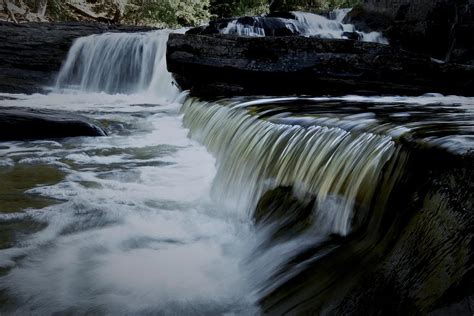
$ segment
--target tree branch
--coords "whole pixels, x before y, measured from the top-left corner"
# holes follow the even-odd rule
[[[4,9],[15,24],[18,24],[18,22],[15,17],[13,13],[9,7],[8,4],[7,0],[3,0],[4,8]]]

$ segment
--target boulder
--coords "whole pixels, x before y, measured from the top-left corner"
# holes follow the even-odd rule
[[[178,34],[170,34],[167,51],[167,66],[181,88],[190,89],[192,95],[207,98],[238,95],[283,95],[306,94],[310,95],[341,94],[407,94],[418,95],[430,92],[447,94],[474,95],[474,67],[436,63],[426,56],[407,52],[387,45],[349,40],[326,39],[297,37],[268,37],[254,38],[216,34],[212,35]]]
[[[16,24],[5,22],[0,22],[0,77],[0,92],[15,93],[31,93],[42,92],[45,86],[52,84],[56,74],[59,70],[74,40],[79,37],[108,32],[136,32],[153,30],[149,27],[121,26],[96,23],[81,23],[77,22],[61,23],[28,23]]]
[[[61,111],[24,109],[20,108],[6,108],[2,107],[0,110],[0,141],[29,140],[60,138],[82,136],[104,136],[107,134],[104,128],[87,118],[82,116]]]
[[[364,4],[353,9],[345,18],[345,22],[354,24],[360,29],[367,31],[380,31],[388,38],[391,44],[401,48],[427,54],[437,59],[458,63],[474,64],[474,2],[466,0],[418,0],[414,1],[374,0],[366,0]]]
[[[314,210],[316,202],[315,198],[311,196],[303,198],[298,198],[293,192],[293,188],[282,186],[266,191],[260,199],[253,214],[253,219],[257,225],[267,226],[271,226],[272,230],[269,242],[271,243],[283,238],[286,239],[294,237],[302,233],[311,226],[314,220]]]

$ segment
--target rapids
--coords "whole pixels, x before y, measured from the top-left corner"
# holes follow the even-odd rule
[[[353,33],[357,35],[361,41],[371,42],[375,42],[383,44],[388,44],[387,39],[383,37],[381,33],[377,32],[364,32],[357,29],[354,25],[343,23],[344,18],[350,10],[346,9],[341,9],[330,12],[328,17],[312,13],[293,11],[294,19],[280,18],[285,27],[290,30],[307,37],[313,36],[322,38],[347,39],[349,33]],[[237,19],[230,20],[224,28],[219,31],[223,34],[235,34],[241,36],[262,37],[267,35],[263,26],[265,17],[251,17],[253,23],[242,23]]]
[[[403,108],[404,104],[431,105],[435,112],[443,102],[462,104],[455,110],[445,107],[454,120],[445,123],[445,134],[424,133],[419,139],[451,149],[459,142],[450,142],[451,132],[456,129],[470,148],[472,140],[472,110],[474,101],[469,98],[430,96],[407,98],[348,97],[311,99],[285,98],[236,99],[205,102],[188,97],[186,92],[179,92],[166,68],[165,54],[167,30],[143,34],[106,34],[80,38],[73,45],[49,95],[0,95],[0,106],[60,109],[83,114],[102,123],[111,133],[107,137],[1,143],[0,171],[20,183],[15,189],[4,185],[0,191],[0,200],[14,193],[16,197],[0,214],[0,224],[8,231],[13,225],[15,232],[4,238],[0,252],[0,312],[23,314],[114,314],[207,315],[211,314],[244,315],[259,314],[258,301],[267,293],[304,268],[303,264],[284,274],[281,268],[295,256],[325,240],[331,235],[348,236],[355,224],[365,218],[387,165],[396,160],[401,138],[420,127],[433,131],[441,125],[438,119],[410,125],[403,118],[418,120],[419,107]],[[315,220],[303,234],[269,245],[272,225],[256,225],[252,213],[264,192],[281,186],[290,187],[296,198],[315,198]],[[316,23],[312,18],[298,14],[298,19],[309,25]],[[31,196],[45,198],[48,203],[25,202]],[[336,102],[340,111],[330,112],[325,102]],[[387,111],[379,113],[369,105],[383,103]],[[311,103],[297,111],[291,104]],[[337,15],[332,23],[340,23],[342,15]],[[304,263],[317,261],[316,256]]]
[[[25,194],[56,200],[56,204],[39,209],[30,204],[22,211],[0,213],[2,225],[20,222],[33,222],[44,223],[46,227],[35,234],[30,231],[19,239],[15,246],[0,251],[0,264],[6,273],[0,278],[0,285],[9,304],[2,306],[2,312],[51,314],[55,312],[126,314],[134,313],[193,314],[252,313],[252,299],[245,276],[239,265],[253,241],[250,221],[225,211],[209,198],[209,191],[215,172],[214,159],[202,146],[187,138],[187,131],[182,126],[178,104],[137,95],[76,94],[23,95],[10,95],[9,106],[59,108],[81,113],[103,122],[108,122],[111,133],[110,137],[67,139],[63,141],[44,141],[3,143],[0,152],[3,170],[10,170],[15,166],[34,166],[38,169],[49,165],[65,174],[64,180],[50,185],[41,185],[45,180],[40,178]],[[32,177],[35,173],[34,169],[23,177]]]

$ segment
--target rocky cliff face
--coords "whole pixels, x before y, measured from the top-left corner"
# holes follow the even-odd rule
[[[363,6],[355,9],[347,16],[346,21],[353,23],[363,29],[382,31],[390,40],[391,44],[409,50],[425,53],[440,60],[458,63],[474,64],[474,0],[436,0],[365,0]]]
[[[431,92],[450,94],[470,95],[474,92],[472,79],[474,67],[435,63],[425,56],[404,51],[386,45],[348,40],[309,38],[297,36],[275,37],[243,37],[220,35],[170,34],[167,51],[168,70],[173,73],[178,84],[184,89],[190,89],[194,96],[214,98],[220,96],[249,95],[290,95],[297,94],[320,95],[330,94],[334,95],[357,94],[401,94],[418,95]]]
[[[293,266],[302,265],[305,260],[330,249],[335,250],[317,259],[300,273],[276,289],[261,301],[264,312],[268,314],[283,314],[306,315],[314,314],[343,315],[472,315],[473,310],[471,304],[474,286],[472,276],[474,264],[473,251],[473,228],[472,189],[473,171],[469,166],[472,162],[472,154],[462,157],[446,156],[435,150],[405,148],[400,155],[405,166],[398,184],[389,197],[386,209],[376,207],[371,211],[366,224],[349,236],[341,238],[336,237],[298,257],[289,264],[288,270]],[[381,200],[388,197],[384,191],[380,189],[379,196]],[[393,179],[394,174],[384,174],[386,180]]]
[[[426,19],[435,11],[442,7],[453,6],[464,6],[474,4],[474,1],[470,0],[452,1],[454,0],[365,0],[363,5],[365,9],[378,12],[384,13],[393,18],[403,19],[407,21],[417,21]]]

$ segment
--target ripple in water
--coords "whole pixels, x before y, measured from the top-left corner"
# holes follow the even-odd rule
[[[214,159],[202,146],[187,138],[187,131],[182,126],[177,104],[157,104],[153,107],[132,106],[137,97],[98,94],[90,95],[22,96],[13,102],[15,106],[56,108],[68,104],[68,110],[86,112],[95,119],[121,122],[134,127],[130,135],[113,134],[109,137],[68,139],[54,142],[20,142],[8,143],[0,149],[0,155],[16,166],[47,164],[67,174],[65,179],[56,184],[36,187],[32,191],[40,196],[66,201],[61,204],[10,214],[9,220],[17,220],[24,217],[47,224],[47,228],[20,238],[15,247],[0,250],[0,265],[10,271],[0,279],[4,299],[8,302],[2,307],[5,312],[48,314],[56,312],[75,313],[111,313],[115,314],[146,313],[207,315],[224,313],[251,314],[255,312],[245,272],[240,269],[242,258],[253,243],[251,221],[234,218],[209,199],[209,189],[215,173]],[[135,117],[131,109],[148,111],[148,115]],[[95,99],[94,104],[84,107],[84,99]]]

